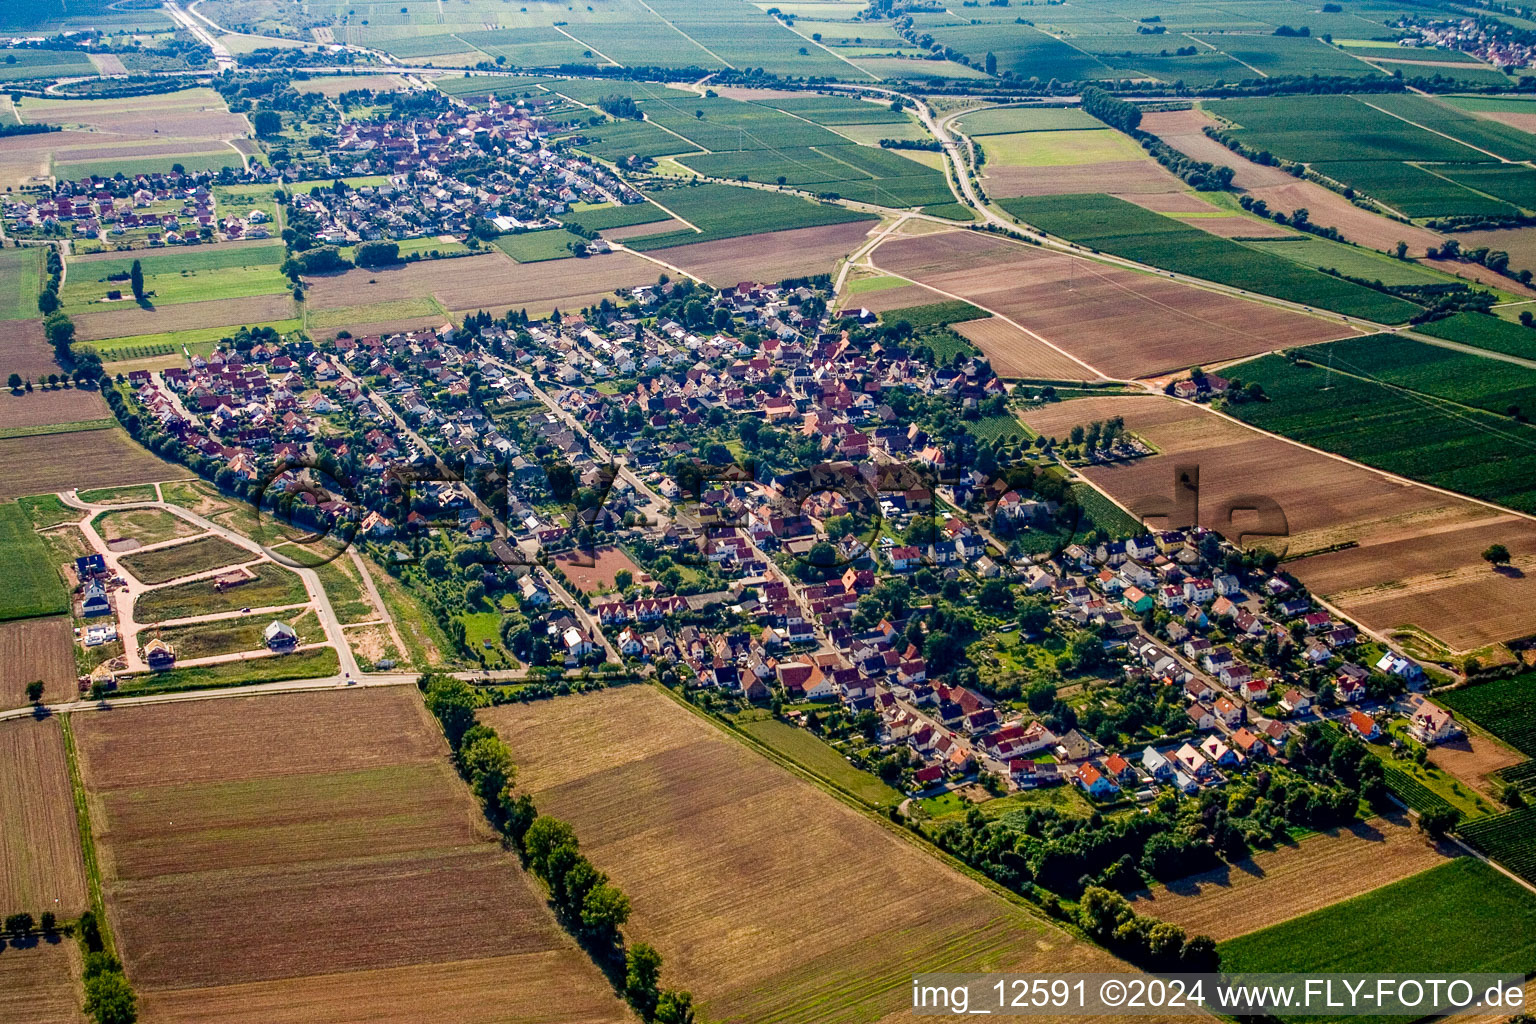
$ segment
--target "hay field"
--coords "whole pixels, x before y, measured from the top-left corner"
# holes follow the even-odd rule
[[[308,308],[319,311],[430,297],[451,313],[484,309],[495,312],[525,308],[531,313],[547,312],[553,308],[576,309],[612,295],[614,289],[653,282],[663,269],[630,253],[616,253],[588,258],[550,261],[540,264],[518,264],[498,251],[483,256],[413,263],[398,267],[348,271],[342,274],[305,278],[309,285]]]
[[[1206,934],[1223,941],[1367,892],[1434,866],[1457,854],[1457,849],[1449,843],[1434,844],[1416,829],[1405,814],[1373,819],[1328,833],[1309,836],[1294,846],[1258,853],[1247,861],[1189,877],[1140,895],[1134,900],[1137,912],[1182,925],[1190,934]]]
[[[621,1022],[628,1015],[589,960],[560,931],[530,880],[492,837],[468,791],[452,770],[440,733],[410,688],[378,689],[222,700],[171,707],[141,706],[80,715],[75,724],[107,898],[127,972],[143,999],[145,1019],[169,1022],[250,1020],[252,1004],[271,1009],[261,1020],[355,1020],[360,998],[400,1022],[444,1019],[440,993],[464,1010],[461,1021]],[[541,988],[519,982],[526,977],[544,978]]]
[[[1355,334],[1353,329],[1312,317],[1186,285],[1164,277],[1116,268],[970,231],[950,231],[909,238],[892,238],[878,245],[871,260],[878,267],[1002,313],[1090,365],[1106,376],[1132,378],[1269,351],[1303,338],[1334,339]]]
[[[26,705],[25,684],[40,679],[45,683],[45,701],[50,703],[71,698],[75,694],[76,678],[71,622],[67,617],[53,616],[0,623],[0,664],[5,668],[0,674],[0,710]]]
[[[1289,561],[1286,567],[1310,589],[1378,632],[1414,624],[1458,651],[1528,634],[1536,592],[1536,574],[1495,574],[1479,555],[1495,538],[1522,557],[1536,549],[1536,523],[1411,483],[1392,480],[1366,468],[1255,431],[1197,408],[1154,396],[1073,400],[1031,411],[1023,417],[1034,430],[1064,438],[1074,425],[1121,414],[1128,429],[1145,437],[1161,454],[1121,466],[1088,468],[1088,478],[1134,509],[1140,501],[1171,495],[1175,465],[1199,465],[1201,524],[1232,534],[1257,522],[1248,513],[1236,513],[1236,527],[1221,514],[1246,494],[1272,497],[1285,513],[1290,536],[1265,543],[1299,554],[1353,541],[1357,546]]]
[[[863,243],[874,225],[866,220],[788,230],[673,247],[665,252],[665,259],[719,288],[743,281],[771,281],[834,272],[838,262]],[[645,226],[653,233],[664,228],[653,224]]]
[[[63,735],[57,719],[21,718],[0,723],[0,819],[6,826],[0,833],[0,915],[27,911],[36,918],[45,910],[53,910],[61,920],[75,917],[89,906],[72,789],[68,774]]]
[[[630,930],[663,950],[669,983],[691,989],[709,1021],[828,1023],[908,1020],[910,974],[923,970],[1126,970],[1125,965],[1022,911],[911,843],[756,754],[649,686],[635,685],[591,695],[497,708],[481,713],[510,745],[522,787],[544,812],[571,822],[593,863],[610,874],[633,902]]]
[[[113,428],[14,438],[0,439],[0,501],[26,495],[78,488],[104,487],[176,479],[188,475],[186,470],[166,462],[132,441],[121,428]]]
[[[75,940],[64,937],[55,943],[43,942],[27,948],[17,948],[0,943],[0,1024],[85,1024],[86,1019],[80,1007],[79,956]]]

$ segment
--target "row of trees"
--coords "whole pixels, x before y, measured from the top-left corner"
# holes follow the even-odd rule
[[[439,721],[451,747],[457,769],[478,796],[489,821],[510,840],[525,866],[545,883],[559,920],[603,966],[624,966],[622,993],[643,1021],[664,1024],[693,1024],[692,996],[686,991],[664,990],[660,984],[662,958],[654,948],[642,942],[625,951],[621,929],[631,913],[628,897],[582,854],[573,827],[564,820],[539,815],[530,796],[513,792],[516,769],[507,746],[490,728],[476,722],[476,712],[482,703],[479,692],[467,682],[448,676],[427,675],[420,680],[428,708]]]
[[[1229,188],[1234,173],[1233,169],[1194,159],[1170,147],[1155,136],[1139,129],[1142,113],[1138,106],[1118,98],[1098,86],[1090,86],[1082,90],[1082,107],[1087,113],[1136,139],[1151,156],[1167,169],[1199,191],[1220,191]]]

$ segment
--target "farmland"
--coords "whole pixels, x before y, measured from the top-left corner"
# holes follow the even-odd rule
[[[8,946],[0,949],[0,1022],[7,1024],[85,1024],[86,1019],[80,1009],[80,1003],[76,944],[69,939],[19,948]]]
[[[683,244],[666,250],[665,259],[717,287],[729,286],[746,279],[775,280],[834,272],[837,263],[862,243],[871,228],[871,223],[862,219],[840,223],[779,231],[737,238]]]
[[[1246,422],[1394,473],[1526,511],[1536,510],[1536,430],[1470,406],[1503,408],[1524,403],[1536,408],[1536,394],[1526,390],[1536,379],[1532,371],[1403,339],[1384,339],[1360,346],[1350,342],[1329,351],[1307,349],[1308,365],[1295,364],[1271,355],[1241,367],[1242,380],[1260,384],[1270,400],[1233,406],[1231,411]],[[1478,376],[1464,382],[1434,375],[1469,366]]]
[[[589,854],[632,898],[631,926],[668,953],[668,975],[691,990],[710,1019],[877,1021],[904,1008],[906,978],[918,970],[1009,969],[1049,963],[1052,969],[1115,969],[1113,959],[1037,921],[870,820],[742,746],[652,688],[640,684],[593,695],[492,709],[482,715],[508,741],[523,786],[544,812],[571,821]]]
[[[873,215],[783,194],[716,184],[703,184],[653,190],[647,193],[648,197],[680,218],[693,224],[699,231],[680,230],[628,239],[626,245],[640,252],[759,233],[875,219]]]
[[[15,320],[38,316],[37,295],[41,289],[42,273],[42,250],[34,248],[0,250],[0,320]]]
[[[1536,358],[1536,333],[1527,328],[1496,317],[1469,313],[1459,313],[1450,317],[1419,325],[1414,328],[1418,332],[1492,351],[1527,358]]]
[[[951,231],[912,237],[893,237],[876,248],[871,258],[876,266],[1004,314],[1104,374],[1120,377],[1146,376],[1170,369],[1211,363],[1270,350],[1276,337],[1330,340],[1350,331],[1338,325],[1147,275],[968,232]]]
[[[219,1020],[218,1008],[251,989],[278,1000],[291,989],[301,1004],[319,998],[312,1020],[342,1011],[329,1003],[351,989],[317,986],[318,977],[351,970],[372,983],[371,997],[419,998],[408,987],[430,965],[471,978],[496,983],[502,1019],[622,1020],[617,1002],[585,957],[561,935],[526,876],[490,837],[472,801],[446,762],[446,748],[411,690],[394,689],[210,702],[196,708],[136,708],[82,716],[75,725],[108,902],[127,972],[156,1020]],[[540,990],[507,983],[523,967],[550,972],[559,983]],[[488,993],[464,992],[470,1020],[487,1020]],[[167,928],[164,923],[190,916],[202,922],[198,929]],[[265,936],[258,953],[239,937],[253,929]],[[320,941],[328,933],[348,941]]]
[[[495,239],[494,244],[518,263],[525,264],[572,257],[572,244],[581,241],[577,236],[565,230],[554,229],[530,232],[506,234]]]
[[[1488,681],[1438,695],[1436,699],[1460,716],[1469,719],[1530,757],[1536,757],[1536,674],[1526,673],[1518,676]]]
[[[1002,200],[1000,205],[1012,215],[1043,230],[1096,249],[1180,273],[1380,322],[1403,322],[1420,310],[1416,305],[1346,281],[1341,281],[1260,249],[1219,237],[1108,195],[1079,195]]]
[[[1458,833],[1477,848],[1526,880],[1536,882],[1536,807],[1527,807],[1497,815],[1464,822],[1458,827]]]
[[[1189,934],[1209,934],[1220,942],[1359,895],[1444,862],[1450,854],[1428,841],[1404,815],[1391,818],[1376,818],[1325,834],[1310,835],[1296,844],[1254,854],[1250,861],[1188,877],[1140,896],[1136,904],[1138,912],[1181,925]]]
[[[151,585],[163,584],[175,579],[253,560],[259,556],[216,535],[125,555],[120,560],[120,564],[142,582]]]
[[[142,265],[145,291],[152,306],[284,294],[292,287],[276,268],[285,256],[282,245],[237,245],[189,253],[172,253],[73,261],[62,298],[66,312],[73,314],[88,312],[110,302],[133,304],[125,277],[136,260]],[[104,297],[110,288],[126,295],[127,299],[109,300]]]
[[[1225,971],[1359,971],[1446,970],[1527,973],[1536,954],[1536,897],[1491,867],[1473,858],[1461,858],[1330,907],[1220,944],[1222,966]],[[1501,921],[1499,928],[1488,928],[1489,921]]]
[[[36,680],[43,680],[45,701],[53,702],[73,693],[76,676],[70,620],[62,615],[16,620],[0,623],[0,664],[6,667],[0,678],[0,710],[22,706],[26,703],[25,685]]]
[[[0,429],[10,429],[49,426],[109,418],[110,414],[99,392],[92,390],[71,389],[67,390],[36,391],[19,396],[8,393],[0,394]]]
[[[743,716],[737,724],[742,731],[778,754],[873,806],[894,806],[901,801],[902,795],[872,775],[852,766],[841,753],[808,731],[772,717]]]
[[[62,732],[56,718],[24,719],[0,722],[0,817],[8,826],[0,836],[0,914],[27,912],[36,917],[44,910],[53,910],[62,919],[72,918],[87,907],[86,881]]]
[[[1458,651],[1529,634],[1529,609],[1536,596],[1531,577],[1495,574],[1479,555],[1491,542],[1504,543],[1519,554],[1536,549],[1536,528],[1517,517],[1411,485],[1249,430],[1196,409],[1153,397],[1081,398],[1025,413],[1026,425],[1048,436],[1065,437],[1072,425],[1122,415],[1128,428],[1157,448],[1160,454],[1125,466],[1089,468],[1085,476],[1134,508],[1146,496],[1167,494],[1174,463],[1197,462],[1201,468],[1201,517],[1204,524],[1233,534],[1233,525],[1221,511],[1240,495],[1259,492],[1277,501],[1286,516],[1287,540],[1272,543],[1301,555],[1351,543],[1355,545],[1289,561],[1286,568],[1312,590],[1370,628],[1387,630],[1414,623]]]
[[[0,505],[0,554],[7,569],[7,585],[0,589],[0,621],[58,614],[68,610],[68,597],[40,539],[20,506],[12,502]]]

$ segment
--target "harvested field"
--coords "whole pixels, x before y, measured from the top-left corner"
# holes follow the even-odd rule
[[[1258,522],[1250,513],[1235,513],[1236,531],[1220,511],[1257,492],[1276,500],[1285,514],[1289,536],[1275,543],[1299,554],[1353,541],[1356,546],[1287,562],[1287,568],[1312,590],[1371,628],[1382,632],[1413,624],[1458,651],[1529,634],[1536,597],[1536,571],[1519,576],[1496,574],[1479,555],[1493,541],[1505,543],[1520,560],[1536,549],[1536,523],[1404,481],[1400,482],[1360,466],[1261,433],[1199,409],[1158,397],[1080,399],[1031,411],[1023,417],[1033,430],[1064,438],[1074,425],[1121,414],[1128,429],[1148,439],[1161,453],[1125,466],[1089,468],[1085,475],[1131,507],[1172,493],[1174,465],[1199,465],[1201,524],[1232,534]]]
[[[1219,209],[1200,197],[1197,192],[1174,192],[1118,195],[1115,197],[1141,205],[1145,208],[1159,213],[1216,213]]]
[[[53,350],[47,342],[39,319],[32,319],[6,322],[4,331],[0,333],[0,373],[7,377],[13,372],[21,374],[25,378],[37,379],[51,373],[60,372],[60,368],[53,355]]]
[[[1525,755],[1486,735],[1472,734],[1439,744],[1429,750],[1428,756],[1431,763],[1457,778],[1469,787],[1491,796],[1495,795],[1494,781],[1489,778],[1491,774],[1527,759]]]
[[[643,575],[643,571],[617,546],[606,546],[595,549],[594,565],[580,564],[586,560],[586,552],[569,552],[557,554],[552,559],[577,588],[585,593],[614,588],[615,573],[627,569],[635,579]]]
[[[0,664],[5,668],[0,674],[0,710],[26,705],[25,683],[41,679],[45,685],[45,700],[52,702],[71,697],[75,694],[76,676],[71,622],[67,617],[57,616],[0,622]]]
[[[1421,255],[1430,247],[1438,247],[1444,239],[1426,228],[1400,223],[1356,207],[1344,197],[1313,182],[1300,181],[1280,169],[1255,163],[1203,134],[1202,127],[1219,123],[1199,110],[1147,113],[1140,127],[1160,137],[1166,143],[1193,158],[1234,169],[1233,186],[1258,200],[1263,199],[1271,209],[1289,213],[1298,208],[1308,208],[1312,222],[1337,228],[1346,240],[1390,253],[1400,239],[1410,245],[1410,254]]]
[[[1530,298],[1536,297],[1536,288],[1524,285],[1506,276],[1474,262],[1463,260],[1425,259],[1420,261],[1426,266],[1468,279],[1482,285],[1523,297]],[[1468,244],[1464,239],[1462,244]]]
[[[8,391],[0,393],[0,428],[27,427],[68,423],[105,418],[112,416],[99,392],[75,389],[39,390],[17,396]]]
[[[484,256],[455,260],[424,261],[400,267],[350,271],[342,274],[310,278],[309,307],[322,310],[432,295],[449,312],[483,309],[497,313],[513,308],[527,308],[532,314],[555,308],[579,308],[613,294],[614,289],[653,282],[661,268],[630,253],[616,253],[579,260],[559,260],[519,265],[498,251]]]
[[[923,286],[915,284],[904,284],[897,287],[847,296],[840,306],[844,308],[853,307],[863,307],[877,313],[946,301],[943,296]]]
[[[1350,328],[1307,316],[1189,286],[1165,278],[1112,267],[1068,255],[1052,253],[973,232],[954,231],[911,238],[895,238],[878,245],[872,256],[875,265],[1004,314],[1108,376],[1130,378],[1201,364],[1211,364],[1299,343],[1301,338],[1327,340],[1355,334]]]
[[[88,341],[145,335],[215,326],[237,326],[279,321],[294,317],[294,304],[290,294],[271,295],[171,304],[153,309],[140,308],[130,300],[124,302],[121,308],[109,311],[78,314],[72,317],[80,340]]]
[[[186,476],[187,470],[164,461],[138,445],[121,428],[114,428],[15,438],[0,439],[0,501],[31,494],[79,488],[102,487],[174,479]]]
[[[1181,222],[1224,238],[1287,238],[1296,237],[1295,233],[1272,222],[1236,215],[1215,217],[1181,218]]]
[[[1487,247],[1508,252],[1510,256],[1510,265],[1516,268],[1536,270],[1536,227],[1458,233],[1456,237],[1468,248]]]
[[[777,281],[789,277],[797,277],[833,272],[839,259],[848,255],[864,241],[874,225],[870,222],[857,221],[747,236],[673,247],[665,252],[665,259],[719,288],[745,280]],[[660,230],[657,225],[646,225],[655,233]]]
[[[921,970],[1126,970],[1124,964],[1036,919],[889,830],[759,756],[648,685],[634,685],[590,695],[487,710],[481,715],[511,746],[522,788],[532,794],[541,811],[572,822],[586,854],[632,898],[632,929],[666,952],[668,978],[693,992],[710,1021],[909,1021],[908,977]]]
[[[27,911],[36,918],[44,909],[56,912],[61,920],[74,917],[88,907],[88,896],[73,794],[69,778],[62,731],[56,718],[27,718],[0,722],[0,820],[7,824],[0,836],[0,915]]]
[[[105,893],[129,976],[157,1020],[184,1022],[249,1020],[253,999],[273,1008],[276,1021],[356,1020],[357,999],[377,1002],[380,990],[396,993],[389,1010],[400,1021],[443,1020],[442,988],[456,988],[446,1004],[465,1007],[464,1021],[625,1022],[627,1013],[590,962],[558,928],[534,885],[491,835],[468,791],[452,770],[441,734],[409,687],[206,702],[203,708],[123,708],[80,715],[75,726],[102,862]],[[166,927],[176,920],[200,921],[196,930]],[[527,985],[525,973],[545,979],[545,985]]]
[[[1013,197],[1110,191],[1118,195],[1178,192],[1184,188],[1183,183],[1150,159],[1085,164],[1042,166],[1003,166],[985,165],[984,181],[988,195],[998,197]]]
[[[1134,902],[1137,912],[1181,925],[1190,934],[1207,934],[1220,941],[1242,935],[1394,882],[1454,857],[1457,848],[1447,842],[1437,846],[1416,829],[1405,813],[1388,818],[1377,817],[1331,833],[1309,836],[1293,846],[1258,853],[1249,860],[1190,877],[1139,896]]]
[[[85,1024],[86,1019],[80,1008],[81,997],[77,945],[74,939],[63,937],[22,949],[0,943],[0,1024]]]
[[[1098,375],[1071,358],[1059,352],[999,317],[991,317],[952,325],[952,329],[980,348],[987,356],[995,372],[1001,376],[1049,379],[1076,380],[1098,379]]]
[[[685,230],[686,226],[683,222],[674,218],[642,224],[634,224],[620,227],[603,229],[600,233],[602,237],[611,241],[621,241],[625,239],[659,233]]]

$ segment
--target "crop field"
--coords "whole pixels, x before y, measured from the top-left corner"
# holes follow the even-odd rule
[[[563,229],[551,229],[531,232],[504,234],[494,240],[496,247],[520,264],[532,263],[569,258],[573,256],[571,244],[581,241],[577,236]]]
[[[54,78],[96,74],[96,68],[85,53],[75,50],[24,49],[7,51],[7,59],[0,67],[0,81],[19,81],[31,79]]]
[[[295,573],[274,563],[267,563],[251,567],[256,578],[251,582],[219,592],[214,590],[211,579],[199,580],[155,589],[140,596],[135,602],[134,615],[138,622],[158,622],[206,614],[235,611],[243,607],[280,607],[305,603],[309,597],[302,580]]]
[[[175,710],[143,707],[80,716],[75,726],[109,907],[125,965],[150,1019],[179,1022],[219,1021],[250,1014],[253,1003],[274,1008],[262,1019],[338,1021],[354,1015],[359,992],[404,1021],[444,1010],[437,986],[452,980],[455,1020],[623,1021],[627,1015],[588,959],[560,932],[536,888],[495,840],[447,759],[447,748],[413,690],[390,689],[214,701]],[[167,927],[172,921],[198,920],[198,928]],[[550,983],[530,986],[524,972]]]
[[[814,202],[790,195],[718,184],[704,184],[652,190],[647,197],[700,229],[697,233],[685,229],[629,239],[625,244],[639,252],[761,233],[852,222],[874,220],[874,216],[834,205]]]
[[[1390,258],[1367,248],[1339,244],[1316,236],[1285,234],[1282,241],[1245,241],[1248,247],[1288,259],[1310,269],[1326,268],[1336,270],[1342,274],[1370,281],[1378,281],[1389,286],[1437,284],[1449,283],[1447,277],[1411,262]],[[1242,234],[1260,234],[1248,229],[1248,225],[1262,227],[1262,223],[1246,218],[1233,218],[1243,225]],[[1191,225],[1211,230],[1211,219],[1190,220]]]
[[[806,41],[765,14],[759,15],[749,6],[729,0],[651,0],[646,5],[690,40],[734,67],[759,67],[777,75],[820,76],[834,78],[859,78],[847,64],[817,47],[806,45]]]
[[[607,205],[576,209],[560,219],[566,223],[575,224],[588,230],[602,232],[616,229],[643,225],[670,219],[666,212],[651,203],[638,203],[624,206]]]
[[[239,171],[244,169],[246,163],[239,152],[226,148],[210,152],[179,152],[167,155],[125,155],[95,159],[75,160],[55,160],[53,166],[55,175],[60,178],[75,180],[86,177],[111,177],[120,173],[128,176],[156,173],[171,173],[179,163],[187,173],[216,172],[227,167]]]
[[[80,987],[77,977],[78,946],[73,940],[65,938],[55,942],[45,942],[22,948],[7,946],[0,949],[0,1024],[86,1024],[86,1018],[80,1008]]]
[[[1417,305],[1349,282],[1333,278],[1270,253],[1225,239],[1108,195],[1071,195],[1001,200],[1003,208],[1021,221],[1087,246],[1180,273],[1381,322],[1403,322],[1420,311]]]
[[[988,318],[954,324],[954,330],[986,354],[995,372],[1004,377],[1068,380],[1095,380],[1099,376],[1066,355],[1043,343],[1026,332],[999,318]]]
[[[617,162],[632,157],[651,159],[666,155],[694,153],[698,151],[698,147],[648,121],[618,120],[591,127],[583,127],[580,132],[582,140],[578,147],[600,159]]]
[[[0,249],[0,320],[16,320],[38,317],[37,297],[42,284],[42,250],[37,248]]]
[[[1115,969],[1116,960],[1031,917],[873,821],[766,760],[648,686],[634,685],[593,695],[493,709],[481,715],[510,745],[521,783],[544,812],[572,822],[586,852],[632,899],[631,926],[668,955],[667,975],[693,992],[709,1020],[904,1021],[907,978],[916,970]]]
[[[510,309],[526,308],[531,314],[546,313],[553,308],[576,309],[613,294],[614,289],[655,281],[657,267],[628,253],[614,253],[576,261],[518,265],[501,253],[469,258],[420,262],[397,268],[349,271],[343,274],[312,279],[308,304],[314,310],[327,311],[355,307],[362,298],[373,304],[409,300],[419,302],[422,296],[429,296],[451,313],[484,309],[498,313]]]
[[[1526,880],[1536,882],[1536,805],[1465,822],[1456,829],[1460,835],[1477,848]]]
[[[970,232],[952,231],[884,241],[872,254],[876,266],[999,312],[1094,368],[1100,374],[1121,377],[1149,376],[1162,371],[1222,361],[1269,350],[1277,337],[1331,340],[1348,329],[1317,319],[1159,278]]]
[[[53,702],[73,695],[76,682],[76,669],[73,654],[73,640],[70,619],[60,616],[50,616],[0,622],[0,664],[7,667],[0,677],[0,710],[24,706],[27,702],[25,695],[25,684],[40,679],[45,685],[45,701]]]
[[[1448,178],[1465,187],[1489,194],[1527,210],[1536,209],[1536,171],[1527,166],[1512,166],[1500,164],[1471,164],[1467,165],[1446,165],[1435,168],[1436,173]]]
[[[7,570],[7,585],[0,589],[0,621],[58,614],[69,610],[68,598],[56,569],[51,563],[41,540],[33,530],[31,522],[19,505],[10,502],[0,505],[0,558]],[[6,445],[14,442],[0,442],[0,454],[4,453]]]
[[[290,296],[285,293],[245,297],[189,301],[147,309],[134,305],[131,300],[110,311],[86,312],[73,317],[79,339],[84,342],[218,328],[224,335],[233,334],[240,325],[277,322],[293,319],[295,304]]]
[[[175,579],[253,560],[261,556],[217,536],[209,536],[203,538],[125,555],[119,560],[120,564],[142,582],[149,585],[163,584]]]
[[[0,914],[30,912],[35,919],[43,910],[52,910],[62,919],[73,918],[87,907],[87,886],[63,737],[59,722],[53,718],[25,718],[0,723],[0,812],[8,826],[0,836]]]
[[[1518,676],[1488,681],[1437,695],[1436,699],[1458,715],[1474,722],[1528,756],[1536,757],[1536,674],[1526,673]]]
[[[202,532],[201,528],[164,509],[154,508],[141,508],[104,512],[97,516],[93,524],[98,533],[109,543],[122,540],[135,541],[143,546],[195,535]]]
[[[1156,397],[1082,398],[1029,411],[1023,418],[1036,433],[1065,438],[1073,425],[1120,415],[1128,428],[1152,444],[1160,454],[1128,465],[1086,469],[1089,479],[1135,510],[1148,496],[1169,494],[1174,465],[1194,463],[1201,467],[1201,523],[1232,535],[1260,524],[1241,512],[1231,521],[1222,513],[1244,495],[1265,494],[1285,512],[1287,539],[1267,542],[1300,555],[1351,542],[1356,546],[1288,561],[1285,567],[1312,590],[1370,628],[1385,631],[1413,623],[1459,652],[1528,634],[1531,602],[1536,602],[1536,580],[1495,573],[1479,555],[1491,542],[1505,543],[1518,556],[1536,549],[1536,527],[1523,519],[1405,483],[1224,421],[1203,411]]]
[[[989,318],[991,314],[985,310],[962,300],[946,300],[919,305],[886,309],[881,313],[881,322],[889,324],[905,321],[915,330]]]
[[[1043,131],[1078,131],[1108,128],[1101,122],[1078,107],[1000,107],[981,110],[963,115],[953,124],[967,135],[978,136]]]
[[[146,293],[152,305],[234,299],[285,293],[292,286],[276,269],[285,257],[284,246],[264,244],[214,248],[209,250],[134,256],[113,255],[111,259],[71,260],[70,271],[61,298],[67,313],[78,314],[107,303],[106,291],[117,290],[125,297],[112,304],[133,306],[132,294],[126,276],[113,282],[109,277],[128,274],[136,258],[141,265]]]
[[[1506,418],[1470,409],[1463,404],[1472,398],[1480,405],[1505,401],[1536,406],[1525,387],[1500,387],[1500,380],[1533,371],[1405,340],[1378,342],[1363,350],[1352,345],[1333,351],[1333,372],[1329,371],[1327,350],[1307,352],[1316,365],[1299,366],[1273,355],[1242,366],[1242,379],[1261,384],[1270,400],[1233,406],[1231,412],[1246,422],[1387,471],[1525,511],[1536,510],[1536,429]],[[1435,370],[1470,369],[1488,375],[1486,390],[1479,390],[1480,381],[1433,380]],[[1447,401],[1401,390],[1415,385],[1453,393]],[[1394,366],[1388,361],[1399,347],[1417,346],[1431,354],[1423,358],[1411,349],[1403,354],[1407,365]],[[1384,351],[1380,362],[1362,353]]]
[[[1366,820],[1346,828],[1310,835],[1297,843],[1254,854],[1249,860],[1192,876],[1142,894],[1136,901],[1137,912],[1181,925],[1190,934],[1207,934],[1221,942],[1326,907],[1420,872],[1453,856],[1454,846],[1430,842],[1405,814]]]
[[[1490,866],[1472,858],[1460,858],[1401,881],[1307,915],[1220,944],[1223,971],[1425,971],[1444,970],[1528,973],[1536,959],[1536,897]],[[1502,922],[1498,928],[1488,928],[1489,921]]]
[[[774,281],[834,271],[837,263],[864,242],[872,225],[869,221],[857,220],[834,224],[779,231],[737,238],[681,245],[668,250],[665,257],[667,262],[683,268],[717,287],[732,285],[744,280]]]
[[[1282,97],[1211,101],[1204,108],[1236,126],[1235,136],[1253,149],[1266,150],[1281,158],[1307,162],[1361,161],[1477,162],[1489,159],[1474,149],[1407,122],[1380,109],[1379,96]]]
[[[50,373],[60,372],[60,368],[54,357],[53,349],[47,342],[39,319],[5,321],[4,330],[0,332],[0,374],[8,378],[10,373],[15,372],[35,380]]]
[[[19,396],[6,392],[0,394],[0,430],[58,425],[108,418],[111,414],[99,392],[92,390],[62,389],[58,390],[38,390]]]
[[[1389,161],[1345,161],[1313,164],[1318,172],[1348,185],[1409,217],[1448,216],[1515,216],[1518,212],[1512,204],[1478,194],[1459,184],[1444,172],[1458,166],[1473,168],[1493,165],[1412,164]]]
[[[873,807],[895,807],[903,799],[902,794],[884,783],[877,777],[850,764],[843,754],[809,731],[772,717],[754,717],[750,712],[740,717],[736,724],[742,731],[785,758],[828,781]]]
[[[1068,81],[1117,77],[1112,70],[1097,58],[1085,53],[1030,26],[1013,23],[996,23],[979,25],[936,25],[923,29],[938,43],[964,53],[980,64],[988,51],[996,55],[998,71],[1010,71],[1022,79],[1036,78],[1043,82],[1053,78]]]

